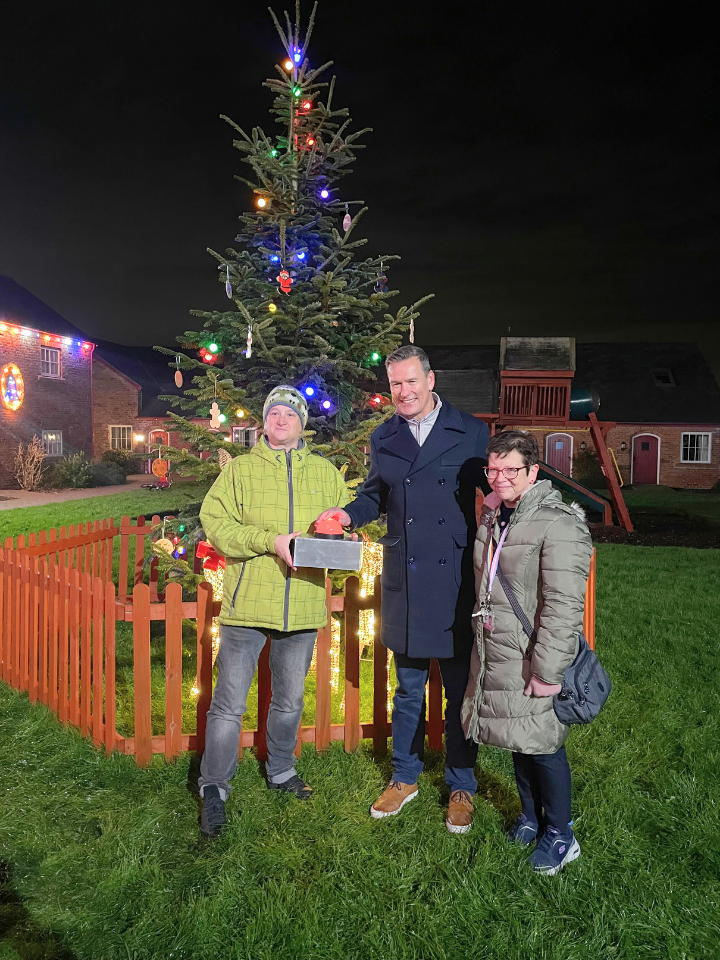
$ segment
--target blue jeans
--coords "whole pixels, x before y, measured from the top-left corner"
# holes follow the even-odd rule
[[[425,729],[425,691],[430,663],[429,659],[408,657],[404,654],[394,653],[398,682],[393,701],[392,724],[393,746],[393,780],[409,784],[416,783],[423,768]],[[478,748],[474,741],[466,739],[460,720],[460,711],[468,681],[469,667],[469,651],[468,655],[438,660],[446,696],[445,735],[446,755],[445,780],[451,791],[462,790],[474,795],[477,787],[474,768]]]
[[[269,663],[272,681],[272,695],[268,715],[266,737],[268,755],[265,770],[272,783],[283,783],[295,774],[295,747],[304,705],[304,683],[311,662],[317,631],[287,633],[239,626],[221,625],[217,681],[207,717],[205,750],[201,761],[200,790],[202,796],[206,784],[216,784],[225,800],[231,791],[229,782],[237,767],[242,716],[246,710],[248,693],[256,670],[258,659],[268,636],[271,640]]]

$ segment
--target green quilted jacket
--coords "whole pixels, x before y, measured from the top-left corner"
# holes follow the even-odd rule
[[[293,571],[273,552],[276,535],[297,531],[312,533],[314,520],[323,510],[344,504],[349,498],[342,474],[330,463],[304,446],[287,454],[282,450],[272,450],[263,436],[248,454],[233,459],[223,470],[207,494],[200,511],[200,519],[207,538],[226,560],[220,623],[289,631],[317,629],[326,623],[325,570],[304,568]]]
[[[570,729],[556,720],[551,697],[526,697],[522,694],[531,674],[550,684],[559,683],[577,654],[578,637],[582,629],[586,584],[592,552],[591,538],[579,507],[566,505],[548,480],[533,485],[520,500],[511,518],[506,540],[501,552],[500,565],[527,616],[536,629],[537,641],[527,660],[530,643],[508,601],[497,576],[491,590],[494,618],[492,633],[484,629],[481,617],[476,617],[476,642],[472,651],[470,677],[462,710],[463,725],[466,735],[479,742],[527,754],[551,754],[560,749]],[[488,575],[488,543],[492,535],[499,542],[498,517],[500,498],[492,493],[484,501],[474,551],[477,598],[484,599]]]

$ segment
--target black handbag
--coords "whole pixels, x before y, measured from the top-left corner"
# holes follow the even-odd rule
[[[573,663],[565,670],[561,691],[553,697],[553,707],[558,720],[565,725],[590,723],[598,714],[607,700],[612,688],[611,680],[594,652],[587,643],[585,636],[581,633],[579,637],[579,651]],[[537,642],[536,632],[520,604],[506,577],[498,565],[497,576],[504,591],[532,646]],[[531,657],[530,648],[525,656]]]

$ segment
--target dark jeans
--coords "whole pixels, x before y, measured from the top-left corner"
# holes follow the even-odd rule
[[[393,701],[392,724],[393,748],[393,778],[399,782],[411,784],[416,782],[423,768],[425,729],[425,691],[431,659],[409,657],[404,654],[394,653],[398,681]],[[467,740],[461,726],[460,713],[468,680],[470,658],[469,655],[438,660],[447,701],[445,723],[446,762],[445,779],[451,791],[462,789],[474,795],[477,786],[474,774],[478,746],[471,740]]]
[[[272,682],[272,696],[268,714],[266,734],[267,752],[266,773],[272,782],[281,783],[295,774],[295,747],[304,705],[304,683],[311,662],[317,631],[286,633],[248,627],[221,625],[217,683],[207,717],[205,750],[201,762],[200,791],[207,784],[217,785],[224,800],[230,792],[229,782],[236,769],[242,720],[259,656],[269,635],[271,639],[269,662]]]
[[[522,805],[522,812],[529,820],[542,826],[549,825],[565,834],[572,819],[571,808],[571,774],[564,745],[555,754],[545,755],[531,755],[512,752],[516,782]]]

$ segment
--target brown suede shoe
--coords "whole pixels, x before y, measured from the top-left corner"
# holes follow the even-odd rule
[[[398,814],[404,805],[418,795],[417,783],[409,785],[401,782],[391,781],[386,789],[370,808],[371,817],[378,819]]]
[[[473,802],[473,796],[466,791],[461,790],[457,790],[451,793],[446,820],[447,829],[452,833],[467,833],[472,826],[474,809]]]

